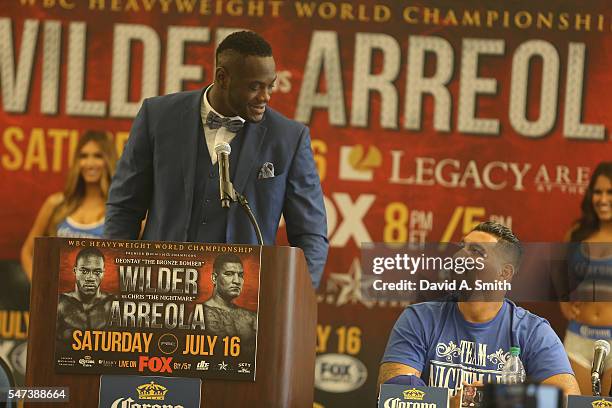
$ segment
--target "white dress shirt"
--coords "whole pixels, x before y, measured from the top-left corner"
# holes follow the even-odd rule
[[[212,86],[212,84],[204,91],[201,103],[201,116],[206,142],[213,166],[217,163],[217,156],[214,149],[217,143],[223,142],[230,143],[237,134],[229,131],[226,127],[221,127],[217,129],[210,129],[206,124],[206,119],[209,112],[212,111],[220,117],[225,119],[225,116],[218,113],[210,104],[208,98],[208,94]],[[230,117],[231,120],[237,119],[244,123],[246,121],[239,116]]]

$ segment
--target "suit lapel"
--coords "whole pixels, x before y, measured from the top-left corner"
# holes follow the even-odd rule
[[[185,235],[184,239],[186,239],[191,219],[193,200],[196,165],[198,146],[198,138],[204,136],[201,132],[201,117],[200,110],[202,93],[204,92],[205,88],[199,93],[194,93],[194,97],[187,103],[185,109],[182,114],[181,120],[177,127],[177,132],[181,140],[180,144],[182,152],[182,156],[177,160],[181,160],[184,175],[183,180],[184,184],[186,209],[185,218]]]
[[[244,138],[233,183],[234,189],[243,195],[247,182],[264,141],[267,128],[261,123],[254,123],[246,122],[243,133]]]

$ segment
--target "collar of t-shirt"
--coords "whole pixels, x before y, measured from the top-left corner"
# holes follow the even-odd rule
[[[223,142],[230,143],[236,135],[236,133],[230,131],[225,127],[221,127],[217,129],[210,129],[206,124],[206,119],[209,112],[213,112],[222,118],[226,117],[218,113],[210,104],[208,98],[208,94],[213,85],[212,83],[205,91],[203,94],[201,104],[201,118],[203,126],[205,138],[209,154],[213,165],[217,164],[217,156],[214,149],[217,143]],[[232,120],[237,119],[244,123],[246,121],[238,115],[233,117],[228,117]]]

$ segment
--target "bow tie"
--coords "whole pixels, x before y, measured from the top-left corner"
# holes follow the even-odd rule
[[[211,129],[218,129],[223,126],[233,133],[237,133],[243,126],[243,122],[238,119],[231,119],[226,117],[222,117],[218,115],[211,110],[206,117],[206,125]]]

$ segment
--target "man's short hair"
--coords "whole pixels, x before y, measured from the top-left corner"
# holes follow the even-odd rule
[[[516,270],[518,270],[523,252],[522,247],[518,238],[512,231],[511,229],[501,224],[491,221],[486,221],[476,226],[473,230],[487,233],[498,238],[498,245],[501,245],[501,251],[508,259],[512,263]]]
[[[251,31],[238,31],[240,32],[235,32],[226,37],[219,45],[216,51],[216,64],[219,65],[219,56],[223,53],[229,51],[233,51],[244,57],[250,56],[267,57],[272,56],[272,49],[269,43],[262,37],[256,33]]]
[[[225,263],[238,263],[242,265],[242,260],[236,254],[232,253],[224,253],[218,256],[217,256],[214,262],[213,267],[213,274],[217,275]]]
[[[93,247],[89,247],[82,250],[78,253],[76,258],[75,261],[75,268],[79,260],[85,258],[93,256],[96,257],[102,258],[103,262],[104,260],[105,262],[103,253],[97,248]]]

